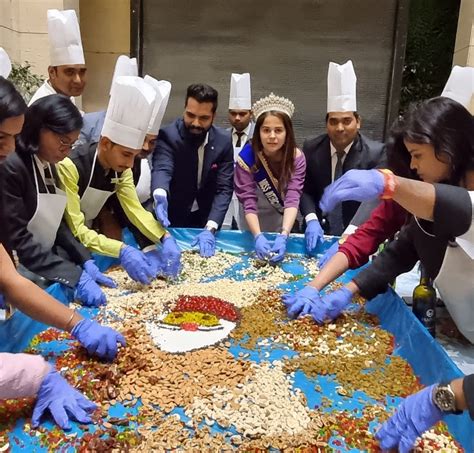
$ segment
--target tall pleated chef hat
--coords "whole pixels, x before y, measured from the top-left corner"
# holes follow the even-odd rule
[[[148,128],[155,103],[156,97],[156,93],[154,89],[140,77],[132,76],[120,76],[115,80],[113,89],[111,94],[101,135],[107,137],[113,142],[132,149],[142,149],[143,144]]]
[[[11,71],[12,67],[10,59],[6,51],[1,47],[0,48],[0,76],[4,77],[6,79],[9,75]]]
[[[138,76],[138,72],[137,59],[135,58],[131,58],[125,55],[120,55],[117,59],[113,74],[111,86],[109,94],[111,94],[114,82],[118,77],[123,76]]]
[[[60,11],[56,9],[51,9],[47,11],[48,32],[50,48],[50,66],[85,64],[84,54],[82,44],[79,25],[75,10],[68,10]]]
[[[332,62],[329,63],[327,82],[328,91],[327,92],[327,112],[353,112],[357,111],[356,90],[357,79],[351,59],[342,65]]]
[[[148,134],[157,135],[159,131],[167,106],[172,86],[170,82],[165,80],[158,80],[148,75],[144,76],[144,81],[150,85],[154,89],[156,93],[156,99],[147,132]]]
[[[450,98],[460,103],[469,110],[471,107],[471,99],[473,98],[474,90],[474,67],[466,67],[454,66],[444,88],[441,96]]]
[[[229,110],[250,110],[252,105],[251,98],[251,91],[250,74],[248,73],[238,74],[233,72],[231,75],[230,89],[229,102]]]

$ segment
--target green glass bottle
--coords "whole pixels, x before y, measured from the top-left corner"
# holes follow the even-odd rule
[[[435,289],[433,287],[432,279],[426,275],[422,268],[420,282],[415,288],[413,292],[413,297],[412,308],[415,315],[434,338],[436,334],[435,330],[436,324],[436,302],[437,298]]]

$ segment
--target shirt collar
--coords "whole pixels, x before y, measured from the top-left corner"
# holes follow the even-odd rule
[[[242,132],[247,136],[249,136],[250,128],[251,128],[251,124],[250,121],[248,125]],[[237,132],[235,128],[233,126],[232,131],[233,135],[237,135]]]
[[[331,157],[338,153],[336,149],[330,140],[330,145]],[[346,156],[352,146],[354,142],[353,140],[348,146],[344,148],[344,153]]]
[[[206,134],[205,138],[203,142],[200,146],[200,148],[204,148],[208,143],[209,137],[209,130]]]

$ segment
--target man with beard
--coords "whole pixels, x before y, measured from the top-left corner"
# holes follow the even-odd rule
[[[48,78],[39,89],[35,92],[28,105],[32,104],[38,99],[53,94],[62,94],[70,97],[72,102],[75,104],[75,97],[81,96],[84,90],[86,83],[87,70],[84,57],[79,26],[76,14],[74,10],[68,10],[60,11],[55,9],[47,10],[48,34],[50,46],[50,65],[48,68]]]
[[[217,128],[213,124],[217,107],[218,93],[214,88],[204,84],[193,84],[188,87],[183,117],[176,120],[170,125],[160,130],[155,150],[152,159],[152,189],[155,202],[155,211],[158,219],[163,226],[199,228],[203,228],[192,243],[199,246],[201,256],[213,256],[215,252],[215,233],[222,223],[232,197],[233,187],[233,148],[231,138],[227,131]]]

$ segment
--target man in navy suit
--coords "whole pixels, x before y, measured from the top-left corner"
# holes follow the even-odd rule
[[[160,131],[152,159],[152,189],[155,202],[155,213],[163,226],[203,228],[192,245],[199,245],[201,256],[211,257],[215,252],[215,233],[222,223],[232,197],[233,187],[233,148],[231,138],[227,131],[213,126],[217,106],[218,94],[214,88],[204,84],[193,84],[188,87],[183,118],[178,119]]]

